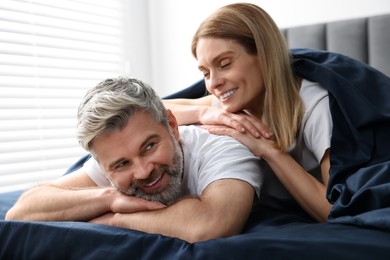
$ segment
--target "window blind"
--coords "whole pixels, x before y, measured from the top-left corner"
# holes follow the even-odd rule
[[[77,107],[86,90],[106,78],[125,74],[125,66],[123,37],[124,29],[122,0],[97,1],[91,0],[58,0],[54,1],[42,0],[16,1],[0,0],[0,193],[9,191],[25,189],[37,184],[60,176],[79,158],[86,153],[79,145],[76,139],[76,123]]]

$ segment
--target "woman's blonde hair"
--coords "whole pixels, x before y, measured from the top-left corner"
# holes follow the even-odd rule
[[[192,46],[192,53],[196,59],[196,50],[199,39],[206,37],[230,39],[234,40],[243,46],[249,54],[257,55],[262,68],[265,90],[265,97],[263,110],[263,114],[261,119],[270,129],[274,134],[275,140],[282,150],[286,151],[294,142],[299,129],[303,114],[303,103],[299,94],[300,85],[293,73],[291,66],[291,57],[284,37],[274,21],[264,10],[254,4],[244,3],[237,3],[224,6],[219,9],[206,19],[200,26],[193,37]]]

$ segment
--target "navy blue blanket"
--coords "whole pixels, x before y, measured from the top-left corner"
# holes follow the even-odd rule
[[[191,244],[179,239],[155,234],[149,234],[127,229],[81,222],[36,222],[6,221],[2,220],[6,211],[20,195],[16,193],[0,194],[0,259],[30,260],[35,259],[92,259],[96,260],[135,259],[165,259],[169,260],[184,259],[297,259],[334,259],[353,260],[366,259],[387,260],[390,253],[390,233],[384,231],[340,224],[324,224],[316,223],[307,217],[285,212],[280,212],[264,208],[253,211],[242,234],[225,238],[217,239]]]
[[[35,222],[3,221],[5,213],[15,202],[21,192],[0,194],[0,259],[177,259],[354,259],[388,259],[390,254],[389,209],[390,196],[389,165],[390,150],[389,129],[390,103],[389,78],[367,66],[344,56],[330,53],[305,50],[293,50],[294,57],[293,64],[296,73],[310,80],[319,82],[330,91],[330,104],[334,125],[332,140],[330,181],[328,192],[328,198],[334,205],[329,218],[329,223],[323,224],[317,223],[301,212],[287,211],[280,212],[273,209],[261,208],[254,209],[241,235],[190,244],[177,238],[173,238],[126,229],[80,222]],[[166,98],[184,97],[191,98],[202,96],[205,92],[203,81],[199,81],[192,86]],[[86,156],[72,166],[69,171],[79,168],[88,157]]]
[[[330,178],[327,193],[328,200],[334,205],[329,216],[329,222],[371,226],[390,231],[390,78],[369,66],[342,55],[326,52],[311,51],[306,49],[297,49],[292,51],[294,56],[293,65],[294,71],[299,75],[309,80],[318,82],[330,92],[330,107],[334,126],[331,141],[331,161]]]
[[[331,144],[331,161],[330,178],[327,193],[328,200],[334,204],[328,219],[332,223],[342,223],[374,227],[390,231],[390,78],[372,67],[343,55],[328,52],[305,49],[292,49],[293,61],[293,69],[296,74],[311,81],[318,82],[330,92],[330,106],[332,117],[334,123]],[[177,98],[181,97],[194,98],[202,96],[206,92],[203,79],[189,87],[171,95],[166,98]]]

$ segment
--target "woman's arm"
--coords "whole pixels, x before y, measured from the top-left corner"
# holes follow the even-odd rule
[[[172,111],[176,118],[179,125],[197,124],[206,125],[225,125],[233,128],[242,133],[249,131],[253,136],[257,138],[261,135],[267,138],[271,138],[272,134],[266,126],[259,121],[254,123],[249,116],[244,113],[230,113],[218,108],[212,106],[212,96],[210,95],[196,99],[180,99],[162,100],[166,108]]]
[[[288,153],[281,151],[272,139],[267,139],[263,137],[255,138],[251,135],[247,133],[241,133],[232,128],[224,126],[208,126],[209,132],[220,135],[228,135],[236,139],[248,147],[252,153],[259,157],[264,159],[269,165],[279,180],[303,209],[315,219],[322,222],[326,222],[332,205],[326,200],[326,192],[329,175],[329,148],[325,153],[321,161],[321,168],[323,179],[323,183],[321,183],[299,165]]]
[[[326,198],[326,192],[329,176],[329,149],[327,149],[321,162],[321,170],[323,178],[323,183],[320,182],[300,166],[289,154],[274,148],[271,148],[262,154],[262,158],[266,160],[280,181],[294,198],[299,203],[303,209],[315,219],[321,222],[326,222],[332,206]]]
[[[167,109],[171,110],[176,118],[179,125],[197,124],[201,123],[201,119],[202,115],[206,113],[207,109],[211,107],[212,101],[212,97],[213,96],[209,95],[204,97],[195,99],[163,99],[163,103]]]

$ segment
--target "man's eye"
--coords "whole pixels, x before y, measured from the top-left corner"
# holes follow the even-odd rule
[[[128,161],[125,161],[121,162],[115,166],[115,170],[118,170],[124,167],[128,164]]]
[[[144,156],[157,145],[156,144],[155,142],[150,142],[152,143],[148,143],[145,147],[143,151],[141,153],[142,156]]]
[[[145,148],[146,152],[147,151],[153,148],[156,144],[157,143],[153,142],[148,144],[147,145]]]

